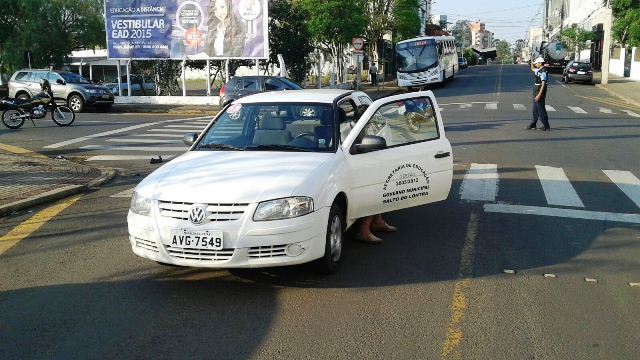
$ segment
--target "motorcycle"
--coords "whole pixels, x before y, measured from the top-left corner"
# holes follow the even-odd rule
[[[52,93],[43,92],[30,99],[24,100],[7,98],[0,101],[0,109],[5,109],[2,114],[2,121],[5,126],[11,129],[18,129],[23,125],[26,119],[30,119],[34,127],[36,127],[34,119],[43,119],[50,111],[52,120],[59,126],[69,126],[75,121],[75,114],[73,110],[65,105],[57,105],[56,100],[66,101],[62,98],[54,98]]]

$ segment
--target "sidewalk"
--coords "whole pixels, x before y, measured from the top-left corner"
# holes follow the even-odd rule
[[[82,192],[105,183],[115,177],[115,169],[103,170],[75,163],[65,159],[51,159],[39,154],[28,152],[22,149],[0,144],[0,199],[0,217],[14,212]]]
[[[633,105],[640,107],[640,81],[637,81],[611,74],[609,76],[609,81],[607,85],[600,84],[601,78],[601,72],[594,72],[594,81],[596,86],[625,101]]]

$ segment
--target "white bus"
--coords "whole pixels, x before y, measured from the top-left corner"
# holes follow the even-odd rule
[[[448,36],[424,36],[401,41],[396,44],[397,76],[399,87],[408,87],[411,91],[412,88],[434,83],[439,83],[453,77],[458,71],[458,57],[454,37]]]

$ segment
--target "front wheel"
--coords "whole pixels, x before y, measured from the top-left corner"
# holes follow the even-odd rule
[[[85,103],[84,105],[84,100],[80,95],[74,94],[68,100],[68,106],[75,112],[82,112],[84,109]]]
[[[55,107],[51,113],[52,120],[59,126],[69,126],[74,122],[75,118],[75,112],[70,108],[66,106],[59,106]]]
[[[7,127],[11,129],[18,129],[24,124],[25,120],[22,113],[17,110],[7,110],[3,112],[2,117],[3,124]]]
[[[334,203],[331,208],[328,220],[325,245],[325,252],[323,257],[317,260],[318,270],[323,273],[328,274],[335,273],[338,269],[342,260],[342,254],[344,235],[344,228],[345,226],[343,221],[344,217],[342,208],[337,204]]]

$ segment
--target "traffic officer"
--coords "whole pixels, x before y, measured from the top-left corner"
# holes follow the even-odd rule
[[[548,77],[547,71],[544,65],[544,58],[538,56],[532,64],[532,69],[534,73],[533,100],[533,120],[526,129],[536,129],[536,125],[538,120],[542,121],[543,127],[538,129],[544,131],[549,131],[550,129],[547,112],[545,106],[545,100],[547,91]]]

